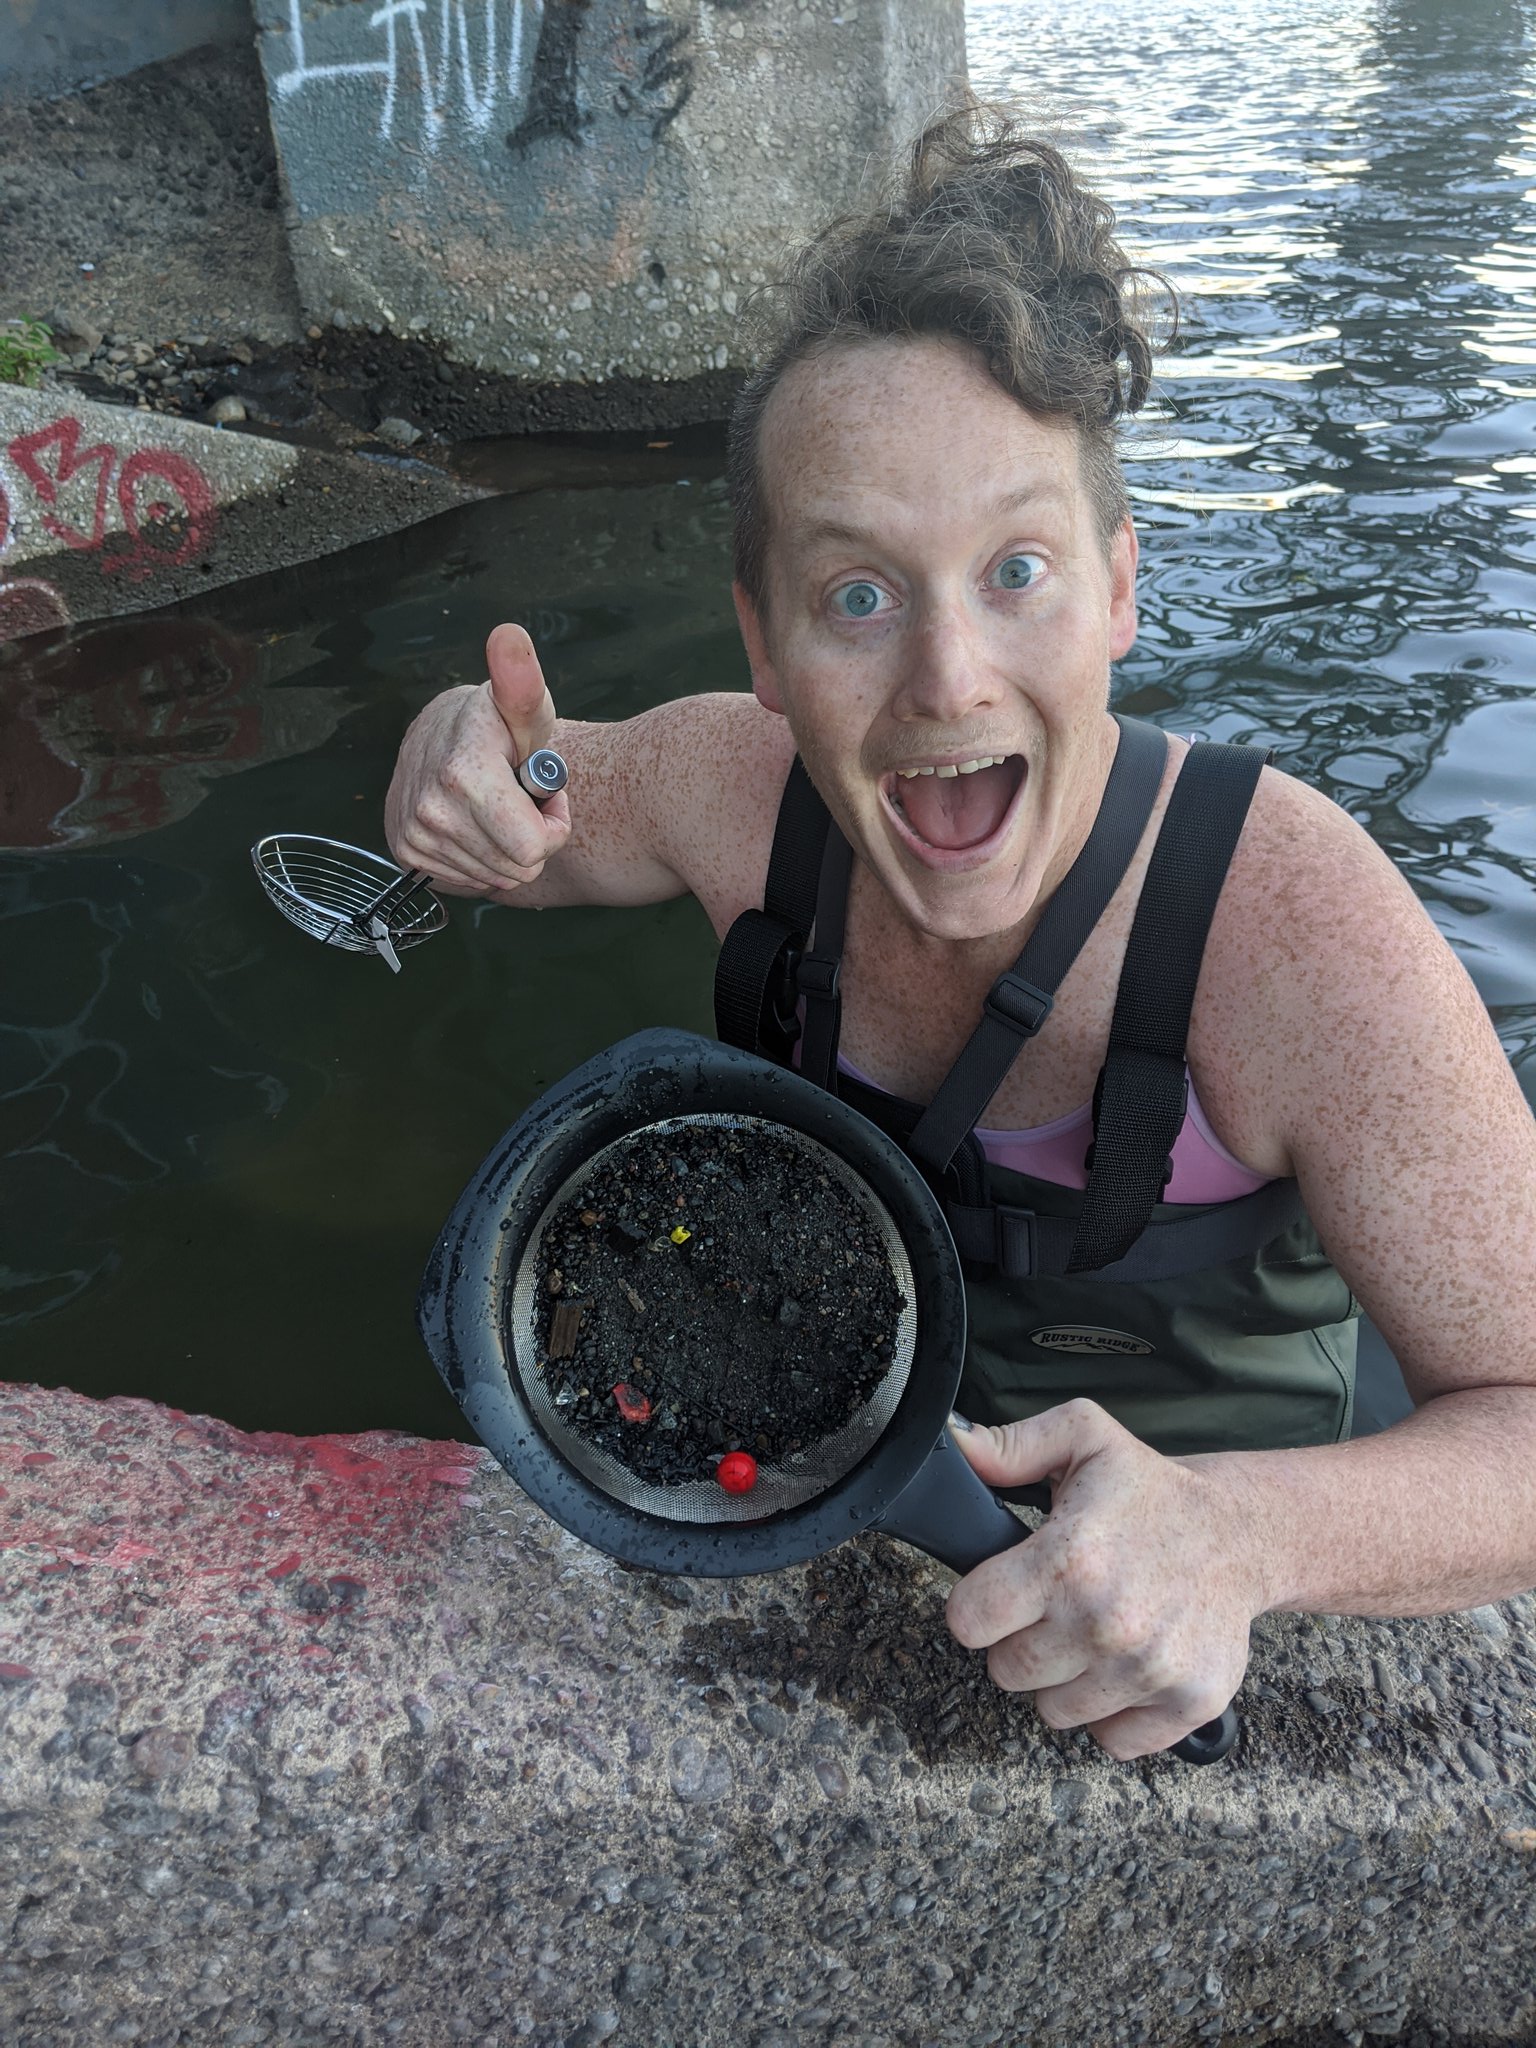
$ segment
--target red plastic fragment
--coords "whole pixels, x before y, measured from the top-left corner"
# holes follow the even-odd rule
[[[751,1454],[735,1450],[722,1457],[716,1469],[716,1478],[723,1489],[732,1494],[744,1494],[754,1489],[757,1479],[757,1462]]]
[[[625,1421],[643,1423],[649,1420],[652,1410],[650,1399],[640,1390],[628,1383],[622,1382],[615,1384],[611,1391]]]

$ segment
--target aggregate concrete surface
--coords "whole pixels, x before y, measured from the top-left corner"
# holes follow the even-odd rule
[[[48,594],[40,625],[122,614],[164,604],[270,569],[293,565],[413,523],[482,494],[417,462],[356,460],[115,405],[101,405],[49,386],[36,391],[0,384],[0,640],[7,632],[8,592],[18,591],[34,607]]]
[[[1429,1621],[1360,1623],[1274,1615],[1257,1623],[1239,1749],[1202,1772],[1163,1758],[1116,1766],[1084,1736],[1049,1732],[944,1630],[945,1571],[899,1544],[870,1535],[804,1568],[738,1582],[666,1580],[622,1569],[553,1526],[476,1447],[383,1433],[315,1438],[251,1434],[148,1402],[0,1388],[0,2033],[17,2048],[189,2043],[668,2044],[849,2042],[879,2048],[1228,2042],[1523,2042],[1535,2035],[1536,1821],[1530,1778],[1536,1599]]]
[[[21,314],[149,335],[188,330],[276,343],[302,336],[303,325],[284,229],[276,167],[260,73],[252,47],[225,44],[155,64],[86,92],[0,105],[0,245],[5,252],[0,318]]]
[[[314,7],[297,16],[283,0],[257,0],[254,11],[283,179],[291,202],[289,240],[302,300],[311,318],[427,334],[463,363],[554,383],[598,383],[617,374],[669,382],[744,365],[744,306],[787,241],[812,232],[867,185],[870,170],[909,140],[965,77],[964,12],[958,0],[905,0],[900,9],[822,0],[587,0],[541,11],[500,59],[493,7],[476,22],[423,6],[414,18],[411,54],[390,9]]]

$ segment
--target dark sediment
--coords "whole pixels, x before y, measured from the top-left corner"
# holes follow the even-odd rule
[[[891,1369],[903,1301],[873,1217],[836,1175],[822,1170],[797,1138],[769,1124],[683,1125],[638,1133],[610,1152],[546,1228],[538,1256],[536,1328],[542,1371],[556,1409],[583,1438],[614,1456],[645,1485],[673,1486],[711,1479],[722,1454],[743,1450],[768,1467],[795,1457],[845,1425]]]

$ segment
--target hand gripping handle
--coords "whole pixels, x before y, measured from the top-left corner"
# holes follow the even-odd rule
[[[962,1575],[986,1559],[1027,1538],[1032,1531],[1004,1506],[973,1470],[945,1429],[923,1465],[874,1525],[920,1549]],[[1197,1766],[1218,1762],[1229,1753],[1241,1728],[1234,1708],[1230,1703],[1216,1719],[1199,1727],[1170,1747],[1172,1755]]]

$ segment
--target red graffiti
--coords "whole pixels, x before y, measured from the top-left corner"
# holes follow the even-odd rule
[[[81,422],[68,415],[11,441],[8,453],[43,505],[40,524],[49,535],[75,551],[102,550],[102,573],[123,574],[139,582],[158,568],[177,567],[205,548],[218,510],[212,486],[192,459],[164,448],[141,448],[120,459],[120,452],[105,441],[81,448]],[[62,514],[61,491],[94,464],[96,471],[89,527],[70,523]],[[116,468],[116,500],[124,531],[122,543],[107,533],[108,501]],[[11,508],[0,488],[0,553],[4,552],[10,537]]]
[[[128,458],[118,475],[117,496],[125,527],[135,547],[134,554],[104,558],[102,567],[107,573],[125,569],[138,581],[158,563],[176,567],[201,550],[216,511],[213,491],[206,478],[190,459],[166,450],[140,449]],[[137,492],[141,480],[157,478],[181,498],[185,523],[181,546],[173,556],[162,556],[140,523]],[[162,526],[175,516],[176,507],[162,497],[151,497],[145,509],[150,527]]]
[[[81,451],[78,446],[81,429],[79,419],[66,416],[35,432],[17,437],[9,444],[9,454],[47,507],[57,505],[59,489],[93,461],[98,464],[92,531],[83,534],[48,511],[41,519],[45,531],[69,547],[83,550],[100,547],[105,535],[107,494],[115,452],[109,444],[99,443]],[[38,458],[55,446],[58,450],[57,473],[52,475]]]

